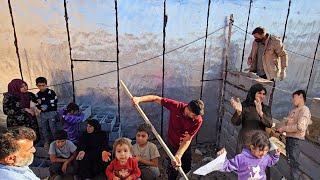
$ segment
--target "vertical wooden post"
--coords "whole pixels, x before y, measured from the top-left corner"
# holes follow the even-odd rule
[[[221,93],[220,97],[221,97],[220,101],[219,112],[219,116],[217,124],[217,145],[219,145],[220,141],[220,137],[222,122],[222,120],[224,116],[224,103],[225,91],[227,74],[229,61],[230,55],[230,49],[231,33],[234,20],[233,18],[233,14],[230,15],[229,24],[228,36],[227,45],[225,59],[225,64],[224,75],[222,84]]]

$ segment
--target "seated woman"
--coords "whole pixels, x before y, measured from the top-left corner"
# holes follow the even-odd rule
[[[105,171],[107,164],[106,162],[110,161],[111,154],[107,151],[107,143],[108,139],[106,133],[101,130],[101,126],[97,120],[88,120],[87,125],[87,133],[83,134],[80,138],[78,146],[79,146],[79,153],[76,159],[79,160],[79,176],[83,179],[93,178],[100,173]]]
[[[262,84],[254,84],[250,89],[247,95],[246,100],[241,103],[238,97],[236,101],[231,97],[231,104],[236,111],[233,115],[231,121],[235,126],[243,125],[239,133],[238,138],[236,150],[236,154],[241,153],[243,148],[250,142],[244,141],[250,139],[249,137],[250,131],[255,130],[260,130],[265,131],[265,127],[272,127],[272,116],[270,107],[264,104],[263,105],[263,101],[267,92],[265,88],[264,88]]]

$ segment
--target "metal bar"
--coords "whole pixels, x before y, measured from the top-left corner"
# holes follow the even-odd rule
[[[211,0],[209,0],[208,3],[207,18],[206,27],[205,42],[204,48],[203,59],[202,70],[201,83],[200,98],[201,99],[202,99],[203,93],[203,83],[205,67],[206,55],[206,47],[207,43],[208,31],[209,18],[210,14],[210,8]]]
[[[288,9],[286,20],[285,25],[284,33],[282,38],[282,42],[283,44],[286,34],[287,24],[290,12],[291,2],[291,0],[289,0]]]
[[[170,159],[175,161],[175,158],[163,140],[154,127],[150,121],[141,108],[139,104],[135,104],[135,107],[138,111],[147,124],[149,124],[151,126],[152,130],[153,133],[170,158]],[[129,97],[131,100],[133,97],[132,95],[122,80],[120,80],[120,82],[126,93]],[[178,167],[178,170],[183,178],[185,178],[185,180],[189,180],[188,179],[186,175],[181,167]]]
[[[253,0],[250,0],[250,3],[248,15],[246,27],[245,36],[243,48],[242,57],[240,71],[241,73],[243,68],[244,55],[246,44],[247,34],[249,22],[251,10]]]
[[[15,47],[18,60],[19,67],[21,79],[23,80],[22,68],[21,63],[19,52],[18,44],[17,39],[15,27],[13,16],[11,4],[11,2],[12,1],[8,0],[8,4],[11,17],[12,23],[14,34],[14,43]]]
[[[164,97],[164,85],[165,77],[164,79],[165,75],[165,49],[166,51],[165,47],[166,33],[167,17],[166,12],[166,0],[164,0],[164,7],[163,24],[163,42],[162,65],[163,66],[162,69],[162,85],[161,96]],[[163,136],[163,117],[164,109],[162,105],[161,107],[161,123],[160,132],[162,138]]]
[[[76,59],[72,59],[72,61],[77,62],[77,61],[80,62],[106,62],[111,63],[115,63],[118,61],[113,61],[99,60],[84,60]]]
[[[120,77],[119,61],[119,47],[118,30],[118,15],[117,0],[113,1],[115,2],[115,8],[116,24],[116,44],[117,58],[116,63],[117,61],[117,86],[118,102],[118,117],[117,121],[121,122],[120,121],[120,79],[119,75]]]
[[[306,90],[306,95],[307,95],[310,83],[310,82],[312,75],[313,70],[316,57],[318,49],[318,48],[320,41],[320,32],[318,38],[318,39],[315,51],[312,65],[310,73],[308,82]]]
[[[70,40],[70,36],[68,22],[67,4],[67,2],[68,1],[64,0],[64,4],[65,16],[66,26],[67,32],[68,42],[69,50],[69,54],[71,65],[71,72],[72,80],[72,84],[73,94],[72,92],[73,98],[73,102],[75,102],[75,90],[74,79],[74,75],[73,68],[74,68],[73,64],[72,55],[71,51],[72,51]]]
[[[202,81],[206,82],[215,81],[224,80],[221,78],[216,78],[218,79],[214,79],[202,80]]]
[[[210,13],[210,8],[211,0],[209,0],[208,3],[207,16],[206,27],[205,40],[203,56],[202,72],[201,79],[201,83],[200,96],[200,100],[202,100],[203,94],[204,76],[205,67],[206,57],[207,40],[208,34],[208,28]],[[198,133],[197,133],[195,138],[195,142],[198,143]]]

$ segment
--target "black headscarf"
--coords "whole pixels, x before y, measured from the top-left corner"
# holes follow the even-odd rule
[[[264,88],[262,84],[255,84],[253,85],[252,85],[247,95],[246,100],[242,102],[242,105],[245,106],[255,106],[255,103],[254,102],[256,93],[261,91],[264,90],[266,94],[267,92],[265,88]],[[262,103],[263,105],[263,102]]]
[[[94,129],[93,133],[97,133],[101,132],[101,126],[97,120],[93,119],[92,120],[88,120],[87,123],[88,124],[94,127]]]

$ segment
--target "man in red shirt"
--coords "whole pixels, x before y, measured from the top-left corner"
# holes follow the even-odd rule
[[[178,173],[174,167],[181,166],[186,174],[191,168],[191,148],[189,147],[192,139],[198,131],[203,122],[201,115],[205,114],[204,113],[204,103],[200,100],[192,100],[187,104],[170,99],[157,96],[153,95],[146,95],[148,96],[135,97],[134,96],[132,100],[134,104],[138,104],[140,102],[154,102],[163,106],[167,108],[170,112],[170,116],[168,128],[168,140],[167,145],[175,157],[176,161],[172,161],[168,169],[168,180],[176,180]]]

